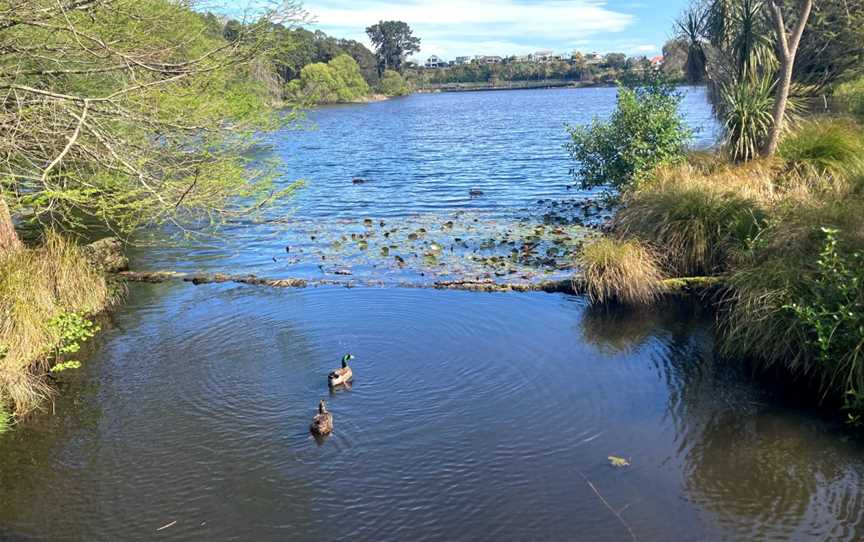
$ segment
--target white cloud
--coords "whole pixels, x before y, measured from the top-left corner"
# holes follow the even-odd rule
[[[638,45],[632,48],[632,51],[640,53],[647,53],[658,52],[659,48],[655,45],[651,44],[647,44],[643,45]]]
[[[530,4],[514,0],[476,0],[469,2],[454,0],[395,2],[380,0],[345,2],[308,0],[305,6],[316,19],[317,26],[333,34],[369,43],[364,34],[365,27],[381,20],[401,20],[407,22],[422,39],[422,55],[435,54],[446,57],[462,54],[518,54],[545,48],[560,48],[559,44],[579,42],[596,35],[621,32],[633,24],[635,19],[632,15],[610,9],[603,0],[556,0]]]

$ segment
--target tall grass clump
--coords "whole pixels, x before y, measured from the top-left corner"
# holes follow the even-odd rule
[[[854,122],[833,119],[807,123],[784,139],[779,148],[780,157],[792,167],[807,175],[822,176],[828,175],[833,178],[846,179],[864,173],[864,132]]]
[[[835,89],[834,94],[835,99],[847,110],[854,115],[864,117],[864,78],[844,83],[840,85]]]
[[[11,423],[10,416],[1,403],[0,404],[0,435],[8,431]]]
[[[33,249],[21,249],[0,256],[0,373],[0,402],[9,402],[17,415],[32,411],[51,390],[41,378],[50,368],[51,357],[61,340],[61,332],[54,323],[59,316],[69,313],[93,314],[102,311],[109,303],[109,292],[104,276],[92,267],[80,248],[70,241],[54,233],[47,233],[41,247]]]
[[[659,248],[669,271],[679,276],[696,276],[716,274],[726,270],[734,253],[746,246],[747,242],[756,235],[765,218],[765,213],[756,196],[744,193],[724,184],[719,173],[707,177],[687,167],[683,167],[664,173],[652,183],[629,195],[616,220],[616,228],[622,235],[633,236]],[[755,191],[759,188],[754,186],[749,189]]]
[[[830,198],[788,208],[767,228],[729,279],[729,294],[724,309],[724,350],[731,355],[750,357],[759,361],[765,369],[778,365],[791,373],[818,383],[825,397],[842,398],[849,408],[864,411],[864,396],[864,255],[864,202],[859,199]]]
[[[630,305],[648,304],[657,299],[662,292],[662,274],[653,253],[635,240],[622,240],[603,237],[586,244],[578,258],[578,263],[583,271],[587,294],[593,304],[612,302]]]

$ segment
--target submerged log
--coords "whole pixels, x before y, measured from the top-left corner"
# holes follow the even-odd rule
[[[197,285],[233,283],[284,289],[293,288],[305,288],[311,286],[339,286],[349,288],[358,286],[375,287],[385,286],[385,282],[378,280],[335,280],[329,279],[311,280],[296,278],[273,279],[259,277],[255,275],[231,275],[218,273],[209,275],[191,275],[169,271],[141,272],[126,271],[115,274],[120,278],[129,282],[160,283],[171,281],[181,281]],[[479,292],[534,292],[563,293],[571,295],[583,294],[586,290],[586,283],[584,277],[578,274],[571,278],[530,283],[503,283],[490,279],[462,279],[429,283],[399,283],[396,287],[409,288],[427,288],[443,290],[457,290]],[[723,286],[727,278],[722,276],[704,276],[674,278],[661,281],[663,292],[670,295],[679,294],[700,294]]]
[[[666,279],[660,282],[665,292],[670,294],[679,293],[701,293],[716,288],[723,287],[727,278],[723,276],[700,276],[696,277],[685,277]]]
[[[114,274],[119,278],[128,282],[157,283],[162,283],[174,280],[182,280],[186,275],[182,273],[164,271],[150,272],[139,272],[125,271]]]

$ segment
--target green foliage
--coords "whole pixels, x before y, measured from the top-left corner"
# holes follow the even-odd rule
[[[411,90],[409,86],[404,79],[398,72],[391,70],[386,70],[383,74],[380,81],[379,86],[382,93],[388,96],[402,96],[410,94]]]
[[[0,403],[0,435],[1,435],[9,430],[11,425],[11,417],[7,411],[2,403]]]
[[[859,252],[845,254],[841,252],[837,236],[838,230],[823,228],[825,243],[816,263],[817,267],[811,279],[799,286],[795,301],[784,306],[803,326],[806,331],[806,344],[824,376],[825,384],[830,387],[842,387],[847,401],[847,407],[860,408],[864,399],[858,390],[864,390],[864,256]],[[861,415],[864,409],[851,415]]]
[[[99,331],[99,327],[95,325],[81,314],[72,312],[59,314],[50,320],[48,325],[57,335],[57,343],[56,350],[58,357],[76,353],[80,350],[81,344],[94,336]]]
[[[746,247],[748,242],[757,235],[765,219],[765,213],[756,201],[727,188],[706,182],[692,182],[684,180],[680,182],[650,183],[627,197],[624,207],[616,219],[616,226],[621,233],[634,236],[652,244],[662,251],[666,265],[678,276],[695,276],[722,272],[728,268],[733,255]]]
[[[170,225],[175,233],[194,235],[230,217],[257,211],[263,203],[287,194],[273,189],[273,164],[257,162],[260,168],[252,169],[246,151],[257,142],[257,133],[291,120],[290,116],[281,117],[271,106],[272,98],[264,81],[267,64],[257,52],[269,34],[269,12],[263,12],[260,22],[237,31],[230,46],[208,17],[191,9],[187,3],[164,0],[93,0],[70,10],[50,0],[35,0],[0,14],[0,39],[11,51],[0,58],[0,86],[17,89],[5,113],[16,130],[15,137],[0,139],[0,192],[18,221],[39,227],[57,221],[68,229],[88,230],[99,222],[126,236],[144,227]]]
[[[805,124],[784,139],[779,148],[779,156],[798,170],[811,170],[817,175],[829,174],[835,177],[848,177],[861,174],[864,169],[864,132],[856,125],[850,122],[839,120],[823,120]]]
[[[82,313],[96,313],[104,309],[111,301],[104,276],[92,267],[83,251],[68,240],[50,232],[42,246],[35,249],[21,249],[0,255],[0,346],[4,353],[0,358],[0,402],[8,400],[17,414],[27,413],[38,405],[39,401],[50,392],[38,377],[50,368],[47,364],[59,355],[67,355],[76,352],[79,344],[97,330],[94,326],[83,318]]]
[[[413,32],[407,23],[399,21],[382,21],[367,28],[366,31],[376,51],[379,73],[383,74],[386,70],[391,69],[401,73],[405,58],[413,53],[419,52],[421,40],[413,35]]]
[[[316,63],[305,66],[301,72],[300,78],[289,83],[287,90],[289,96],[301,103],[311,105],[333,103],[344,103],[358,100],[368,95],[371,90],[360,73],[358,64],[350,56],[343,54],[333,59],[327,64]]]
[[[860,117],[864,117],[864,77],[856,80],[847,82],[840,85],[835,89],[833,94],[835,98],[840,104],[844,108],[853,114]]]
[[[659,81],[652,81],[645,86],[633,89],[621,87],[618,94],[617,107],[608,122],[595,119],[590,126],[568,127],[572,141],[566,146],[576,164],[573,171],[584,187],[610,186],[620,191],[624,191],[638,184],[658,166],[679,163],[684,160],[686,148],[692,133],[685,125],[678,109],[683,96],[670,85]]]
[[[76,369],[80,369],[82,365],[80,361],[71,361],[61,362],[54,365],[49,371],[53,373],[58,373],[70,370]]]
[[[572,59],[554,59],[542,61],[525,61],[514,56],[503,58],[501,62],[491,63],[479,61],[438,69],[430,70],[421,69],[408,72],[408,78],[418,86],[438,86],[469,85],[479,83],[501,85],[505,83],[534,83],[547,80],[610,84],[615,82],[636,81],[644,80],[646,72],[652,72],[653,68],[647,58],[642,56],[628,57],[622,54],[611,53],[601,64],[587,63],[583,55],[577,53]],[[680,80],[680,67],[672,71],[672,75]],[[675,65],[675,59],[667,59],[669,67]],[[664,73],[667,66],[664,62]]]
[[[758,157],[773,125],[774,85],[770,78],[762,78],[755,81],[739,81],[724,87],[721,92],[723,103],[725,140],[724,146],[734,161],[745,162]]]

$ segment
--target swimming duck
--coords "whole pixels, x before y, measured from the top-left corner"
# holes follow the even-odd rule
[[[349,367],[348,362],[354,359],[354,356],[350,354],[346,354],[342,359],[340,368],[333,371],[328,375],[328,382],[331,387],[342,385],[350,381],[353,377],[353,373],[351,367]]]
[[[325,401],[323,400],[319,401],[318,414],[314,417],[309,430],[316,436],[322,436],[330,434],[333,429],[333,417],[331,413],[327,411]]]

